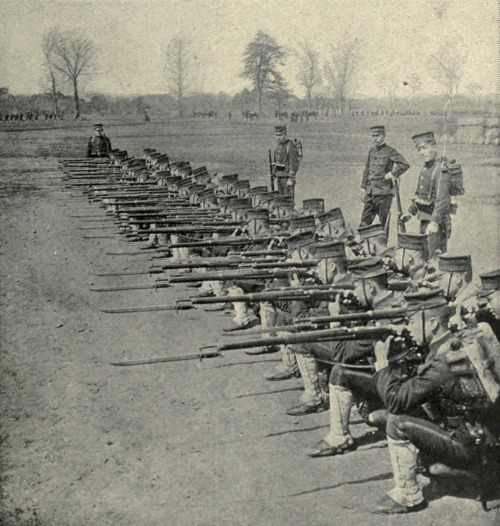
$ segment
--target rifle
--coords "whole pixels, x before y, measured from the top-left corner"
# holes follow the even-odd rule
[[[366,322],[374,320],[399,318],[404,316],[408,312],[404,309],[392,309],[376,311],[342,314],[336,316],[304,318],[295,318],[293,325],[277,326],[263,329],[232,331],[225,336],[252,336],[260,334],[283,332],[294,332],[304,330],[311,330],[324,323],[335,322],[341,323],[357,321]]]
[[[163,270],[181,269],[188,268],[211,268],[235,266],[244,266],[248,268],[255,268],[255,262],[271,262],[276,260],[262,259],[258,259],[254,261],[242,258],[238,258],[212,257],[214,258],[199,259],[195,258],[188,260],[177,261],[161,266]]]
[[[332,295],[335,296],[343,290],[345,290],[344,287],[340,288],[330,284],[327,289],[323,289],[317,290],[309,288],[293,288],[291,287],[278,289],[273,291],[267,291],[237,295],[229,295],[216,297],[198,298],[191,298],[192,304],[204,304],[244,302],[288,301],[312,299],[331,299]]]
[[[270,181],[271,191],[274,192],[275,190],[275,183],[276,175],[273,166],[271,149],[269,149],[269,161],[270,177]]]
[[[230,270],[223,272],[192,273],[187,275],[180,275],[172,277],[168,281],[171,283],[185,283],[203,281],[226,281],[246,279],[264,279],[285,278],[290,276],[290,274],[294,273],[307,276],[308,274],[301,269],[273,270],[257,270],[259,271],[246,270],[240,269],[242,270]]]
[[[391,319],[405,317],[409,314],[406,309],[385,309],[383,310],[378,310],[356,313],[350,313],[330,316],[303,318],[298,318],[294,319],[294,323],[303,324],[319,324],[335,322],[368,321],[386,319]]]
[[[396,202],[398,214],[398,224],[400,232],[405,233],[406,231],[405,221],[403,219],[403,215],[404,217],[402,206],[400,194],[399,181],[396,177],[393,181],[394,189],[394,193],[396,198]]]
[[[306,331],[301,333],[265,338],[250,339],[242,341],[230,342],[223,343],[218,345],[218,351],[234,350],[265,346],[321,342],[344,340],[372,340],[376,341],[385,339],[389,336],[396,336],[397,332],[393,328],[387,327],[355,327],[353,328],[342,328]]]
[[[396,331],[390,328],[363,328],[343,329],[334,329],[319,331],[312,331],[301,334],[287,335],[282,337],[270,338],[263,338],[241,342],[225,343],[218,345],[201,347],[198,353],[193,353],[175,356],[154,358],[152,359],[116,362],[111,363],[111,365],[121,366],[146,364],[192,360],[201,360],[205,358],[222,357],[222,351],[243,349],[265,345],[280,344],[314,342],[320,342],[340,340],[375,340],[384,339],[390,335],[397,335]]]
[[[175,248],[186,247],[190,248],[222,246],[241,245],[265,243],[271,242],[273,240],[277,239],[278,236],[248,237],[244,236],[236,236],[217,239],[210,239],[192,242],[181,242],[171,243],[165,247],[168,248]]]

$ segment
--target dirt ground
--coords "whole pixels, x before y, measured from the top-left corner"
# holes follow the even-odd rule
[[[328,426],[328,413],[298,417],[287,416],[284,410],[298,403],[300,380],[270,383],[262,375],[277,365],[278,355],[251,357],[240,351],[228,351],[222,358],[121,368],[110,365],[111,361],[183,354],[220,340],[221,329],[229,323],[230,317],[199,309],[177,313],[104,314],[102,307],[170,304],[194,292],[181,284],[168,289],[95,293],[89,287],[153,283],[151,276],[94,277],[94,273],[148,270],[151,256],[112,256],[105,252],[134,250],[138,247],[113,234],[112,224],[98,205],[87,202],[77,190],[64,190],[57,167],[58,158],[82,156],[89,128],[72,126],[60,129],[0,131],[0,246],[1,324],[0,385],[2,482],[1,525],[218,525],[381,525],[458,526],[499,524],[498,515],[483,513],[472,488],[463,481],[432,483],[425,489],[431,505],[424,512],[402,517],[372,516],[370,509],[391,485],[391,470],[385,441],[353,415],[353,432],[363,444],[356,452],[335,458],[309,459],[303,449],[320,439]],[[167,151],[174,160],[184,158],[213,170],[250,176],[253,184],[266,182],[266,155],[273,132],[270,123],[180,122],[129,125],[116,123],[106,127],[114,145],[137,155],[145,146]],[[340,205],[354,226],[359,216],[358,188],[369,141],[366,131],[369,121],[345,124],[320,122],[297,125],[290,132],[304,142],[304,156],[298,187],[298,198],[325,196],[328,208]],[[460,201],[450,250],[472,254],[476,272],[499,267],[499,149],[494,147],[449,145],[449,157],[460,159],[465,169],[467,194]],[[413,192],[419,164],[408,137],[431,127],[433,122],[392,121],[390,140],[414,165],[403,184],[404,204]],[[97,215],[103,220],[90,222],[73,216]],[[103,234],[109,238],[83,238]]]

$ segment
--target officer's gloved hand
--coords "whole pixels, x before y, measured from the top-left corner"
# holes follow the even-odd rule
[[[426,235],[438,234],[437,233],[439,232],[439,225],[436,223],[431,221],[427,227],[426,230]]]

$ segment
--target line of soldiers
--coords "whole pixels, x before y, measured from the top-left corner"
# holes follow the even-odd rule
[[[305,451],[311,457],[333,456],[355,451],[357,443],[350,433],[349,420],[354,406],[367,424],[386,431],[395,487],[373,508],[374,513],[396,514],[417,511],[427,506],[417,479],[418,473],[456,475],[476,480],[483,505],[498,496],[500,467],[500,268],[474,278],[471,256],[445,254],[431,247],[431,232],[398,233],[398,246],[389,248],[383,224],[361,225],[356,234],[346,222],[340,207],[326,211],[323,199],[308,199],[296,210],[293,198],[240,179],[237,175],[209,174],[205,167],[193,169],[188,161],[171,162],[167,155],[148,148],[142,158],[129,158],[126,152],[111,150],[110,159],[125,180],[155,185],[167,192],[145,201],[136,201],[137,209],[109,196],[102,201],[134,230],[136,235],[172,258],[163,270],[182,269],[169,283],[190,283],[199,290],[191,303],[234,309],[233,325],[225,330],[230,340],[219,349],[245,349],[250,355],[280,352],[279,366],[265,376],[271,382],[301,377],[304,389],[298,404],[286,411],[289,415],[298,416],[330,410],[330,427],[327,434]],[[433,136],[416,136],[417,145],[432,145]]]

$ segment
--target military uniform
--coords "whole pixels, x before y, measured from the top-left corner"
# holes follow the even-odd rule
[[[441,157],[437,157],[433,160],[425,163],[420,173],[415,197],[410,208],[410,213],[417,216],[420,221],[420,233],[425,234],[428,226],[431,222],[438,225],[438,233],[429,235],[428,241],[429,247],[429,257],[433,257],[437,249],[444,253],[447,249],[447,242],[451,235],[451,202],[450,189],[451,185],[450,174],[445,165],[446,159]],[[417,146],[425,142],[435,144],[434,136],[432,131],[412,137]]]
[[[496,441],[500,430],[500,387],[491,368],[491,353],[497,353],[496,349],[490,349],[484,336],[484,331],[492,331],[486,326],[480,328],[479,335],[467,330],[458,341],[448,330],[433,338],[429,346],[428,359],[413,378],[405,378],[385,361],[376,362],[376,381],[378,391],[389,413],[387,420],[387,435],[395,486],[379,504],[376,512],[391,513],[417,510],[425,506],[425,500],[417,481],[417,452],[421,454],[428,464],[439,463],[458,469],[470,469],[478,466],[479,458],[475,445],[477,438],[485,436],[487,442]],[[430,307],[435,310],[446,306],[446,300],[441,296],[441,303]],[[427,314],[427,307],[423,304],[423,317]],[[439,316],[436,311],[428,316]]]
[[[409,165],[405,158],[395,149],[385,144],[378,146],[374,146],[370,149],[364,171],[361,187],[366,193],[366,198],[360,223],[360,226],[366,226],[371,224],[377,215],[382,225],[385,226],[391,207],[393,192],[393,183],[391,179],[385,179],[386,174],[391,173],[394,177],[398,178],[408,170]],[[386,129],[382,126],[371,127],[372,132],[377,132],[384,133]]]
[[[90,158],[109,157],[112,148],[111,143],[108,137],[103,134],[101,135],[94,135],[89,138],[87,149],[87,157]],[[94,125],[95,130],[96,129],[102,128],[102,125]]]
[[[273,172],[277,179],[277,189],[280,194],[294,196],[296,180],[296,174],[299,168],[299,157],[297,149],[293,141],[285,137],[275,146],[273,157]],[[275,129],[278,133],[280,131],[286,133],[286,126],[276,126]]]

